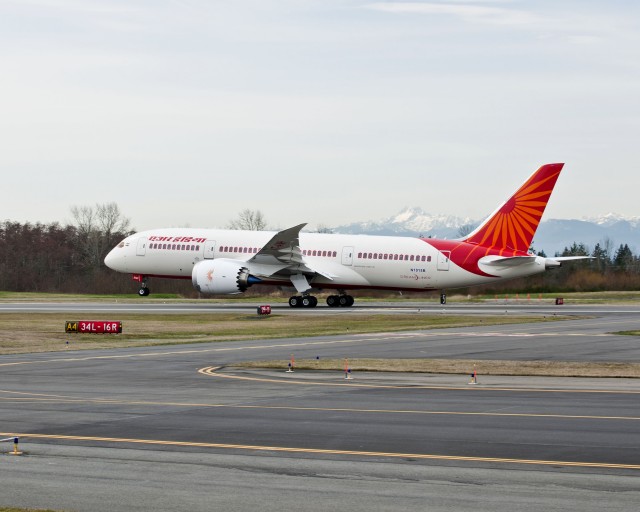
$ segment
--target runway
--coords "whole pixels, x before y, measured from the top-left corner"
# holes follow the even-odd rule
[[[462,358],[480,364],[483,359],[601,361],[640,361],[639,338],[612,333],[640,328],[638,307],[574,307],[588,317],[559,322],[358,335],[270,340],[0,357],[0,437],[19,433],[26,457],[0,456],[0,467],[8,492],[0,500],[0,504],[85,510],[210,510],[216,508],[279,510],[293,506],[304,509],[397,510],[404,507],[435,510],[635,510],[640,499],[640,382],[623,379],[540,379],[479,376],[479,385],[468,385],[468,376],[357,374],[347,381],[341,373],[284,372],[291,353],[298,358],[413,357]],[[283,371],[247,371],[228,366],[234,362],[259,359],[283,359]]]
[[[506,313],[516,315],[524,314],[539,315],[581,315],[632,316],[638,314],[639,306],[622,304],[605,305],[601,304],[585,305],[573,304],[555,305],[552,300],[514,300],[497,300],[484,303],[449,303],[441,306],[437,301],[429,302],[373,302],[363,301],[350,308],[330,308],[324,305],[313,308],[290,308],[287,303],[233,301],[222,303],[205,301],[183,302],[139,299],[130,301],[72,302],[63,303],[57,302],[0,302],[0,313],[115,313],[172,314],[186,314],[216,312],[255,312],[258,306],[268,303],[277,314],[306,315],[310,314],[323,315],[369,314],[379,312],[405,314],[409,313],[438,314],[458,314],[481,315]]]

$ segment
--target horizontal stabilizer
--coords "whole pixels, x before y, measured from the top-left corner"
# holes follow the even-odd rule
[[[516,267],[525,264],[529,264],[535,262],[537,257],[535,256],[523,256],[507,257],[493,256],[489,256],[481,259],[478,263],[492,267]]]
[[[564,257],[554,257],[545,259],[545,267],[548,268],[553,267],[557,267],[561,266],[563,261],[571,261],[589,259],[594,259],[590,256],[566,256]]]

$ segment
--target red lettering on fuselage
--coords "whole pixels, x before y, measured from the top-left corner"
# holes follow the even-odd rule
[[[149,237],[149,241],[156,242],[169,242],[192,243],[190,242],[199,243],[203,243],[206,241],[206,237],[199,237],[179,236],[173,237],[163,236],[159,236],[155,235]]]

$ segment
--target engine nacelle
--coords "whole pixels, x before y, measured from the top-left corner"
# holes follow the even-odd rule
[[[227,259],[204,260],[195,265],[192,272],[192,281],[194,288],[200,292],[208,294],[237,294],[243,292],[252,285],[260,282],[260,279],[252,276],[242,262]]]

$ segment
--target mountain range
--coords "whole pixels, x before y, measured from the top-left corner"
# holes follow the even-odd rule
[[[640,217],[626,217],[612,213],[598,217],[581,219],[549,219],[541,222],[533,242],[535,252],[543,251],[550,256],[560,253],[575,243],[584,244],[590,252],[599,242],[602,247],[609,241],[609,247],[613,252],[622,244],[628,244],[633,252],[637,253],[640,248]],[[408,236],[419,236],[450,239],[460,237],[462,232],[468,232],[479,225],[484,219],[474,219],[445,215],[432,215],[417,207],[403,209],[396,215],[385,219],[359,222],[330,228],[333,233]]]

